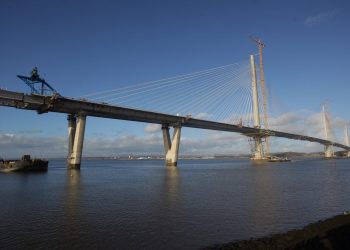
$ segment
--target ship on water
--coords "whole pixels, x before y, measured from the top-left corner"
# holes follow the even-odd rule
[[[286,157],[271,156],[268,160],[268,162],[290,162],[291,160]]]
[[[31,159],[31,155],[23,155],[21,159],[19,160],[5,160],[0,158],[0,172],[6,173],[11,172],[23,171],[24,172],[36,172],[47,171],[48,167],[48,162],[47,160],[39,159]]]

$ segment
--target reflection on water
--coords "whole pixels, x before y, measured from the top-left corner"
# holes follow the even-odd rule
[[[66,203],[65,209],[67,217],[74,217],[77,213],[78,215],[80,204],[79,206],[80,200],[80,189],[81,191],[80,184],[80,170],[70,169],[68,170],[67,171],[67,184],[66,188],[67,192],[66,199]]]
[[[279,188],[277,187],[273,177],[273,168],[267,166],[255,166],[254,173],[252,177],[252,186],[249,190],[253,193],[251,197],[251,204],[248,209],[252,212],[249,212],[254,219],[254,230],[257,232],[264,232],[266,229],[266,224],[277,224],[279,218],[278,213],[278,209],[274,209],[278,204],[276,192],[279,192]]]
[[[171,166],[167,166],[166,168],[165,166],[164,185],[164,192],[166,204],[169,207],[175,206],[178,201],[181,194],[180,190],[179,181],[180,176],[179,175],[179,169],[176,167]]]
[[[58,245],[64,245],[61,247],[66,247],[65,244],[62,244],[62,239],[66,239],[64,240],[71,243],[66,245],[72,250],[76,244],[75,238],[84,230],[81,226],[81,215],[82,213],[81,194],[80,171],[72,169],[70,170],[64,170],[65,174],[60,177],[65,179],[63,179],[61,202],[63,203],[58,207],[62,207],[61,216],[56,218],[56,221],[52,221],[55,226],[55,232],[51,235],[49,235],[51,241]]]
[[[190,161],[181,161],[178,167],[164,167],[162,161],[85,161],[81,170],[67,170],[65,161],[50,161],[49,171],[44,174],[24,175],[20,174],[0,175],[1,190],[0,235],[1,248],[70,249],[94,248],[99,249],[195,249],[217,243],[281,232],[349,210],[350,206],[350,160],[345,159],[330,161],[313,159],[263,165],[254,165],[247,161],[212,160]]]

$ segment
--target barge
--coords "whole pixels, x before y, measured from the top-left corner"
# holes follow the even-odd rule
[[[37,159],[31,159],[30,155],[23,155],[21,159],[22,160],[6,160],[0,159],[0,172],[6,173],[9,172],[23,171],[24,172],[40,172],[47,171],[48,167],[48,162],[47,160]]]
[[[290,162],[291,160],[286,157],[282,158],[283,157],[271,156],[268,160],[268,162]]]

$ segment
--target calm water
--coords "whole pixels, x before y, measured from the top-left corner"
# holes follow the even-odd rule
[[[38,174],[0,174],[0,248],[73,249],[89,248],[112,249],[193,249],[234,240],[265,235],[301,227],[308,223],[350,210],[350,160],[341,159],[333,161],[317,160],[298,160],[290,163],[276,163],[265,166],[254,166],[248,161],[217,160],[181,161],[178,168],[168,168],[163,166],[163,161],[84,161],[81,171],[66,171],[65,161],[51,160],[48,173]]]

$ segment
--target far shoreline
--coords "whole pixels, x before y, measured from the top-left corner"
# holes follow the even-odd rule
[[[165,160],[164,155],[160,153],[146,154],[133,154],[126,154],[103,156],[92,156],[86,155],[82,157],[82,160]],[[252,157],[250,154],[232,155],[183,155],[179,154],[179,160],[248,160]],[[271,153],[271,156],[286,158],[293,160],[308,159],[320,159],[324,158],[324,152],[312,152],[308,153],[292,152],[278,152],[274,153]],[[40,155],[31,154],[32,158],[39,158],[51,160],[66,160],[66,156],[51,157],[47,157]],[[345,156],[346,152],[344,151],[336,152],[336,157],[331,159],[335,159],[350,158]],[[18,159],[21,157],[5,157],[3,158],[10,159]]]
[[[82,160],[165,160],[164,155],[158,154],[129,154],[131,155],[109,156],[83,156]],[[249,160],[252,156],[249,154],[243,154],[241,155],[185,155],[179,156],[179,160]],[[324,153],[322,152],[303,153],[295,152],[278,152],[276,153],[272,153],[273,156],[281,157],[285,157],[297,160],[298,159],[320,159],[324,158]],[[66,159],[63,157],[51,158],[54,159]],[[343,158],[341,153],[337,156],[340,158]]]

